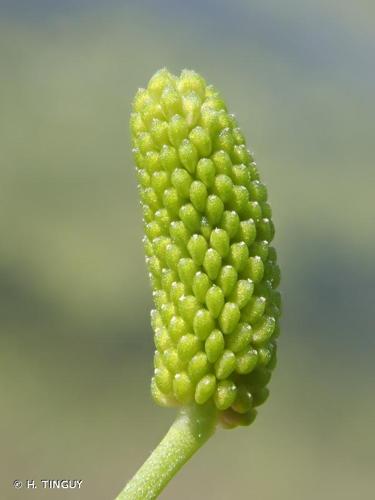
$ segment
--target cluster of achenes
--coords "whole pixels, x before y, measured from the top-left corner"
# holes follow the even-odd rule
[[[280,296],[277,288],[280,278],[275,249],[269,245],[275,233],[265,185],[260,182],[258,171],[234,116],[227,112],[225,104],[216,89],[195,72],[184,70],[178,78],[163,68],[152,77],[147,88],[138,91],[134,100],[131,121],[132,138],[144,217],[146,258],[152,284],[155,307],[151,314],[156,349],[154,361],[155,371],[152,386],[153,398],[161,405],[171,406],[214,401],[223,424],[228,427],[248,424],[255,418],[255,407],[263,403],[268,395],[267,384],[276,361],[276,339],[279,330]]]

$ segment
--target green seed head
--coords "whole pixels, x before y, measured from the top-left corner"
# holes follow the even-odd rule
[[[270,246],[274,233],[266,187],[260,180],[256,165],[234,116],[229,114],[218,92],[194,71],[184,70],[178,78],[163,68],[152,77],[146,89],[140,89],[134,99],[130,125],[144,220],[146,260],[152,285],[155,308],[151,314],[155,345],[154,374],[151,393],[158,404],[168,406],[212,403],[216,405],[221,422],[226,428],[250,424],[255,418],[257,406],[263,403],[268,395],[267,385],[276,361],[276,338],[279,332],[280,296],[276,289],[280,280],[275,249]]]

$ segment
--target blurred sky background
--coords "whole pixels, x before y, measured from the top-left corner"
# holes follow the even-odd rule
[[[114,497],[163,435],[173,418],[173,412],[154,406],[149,395],[153,348],[149,316],[151,297],[143,256],[141,215],[129,142],[128,121],[133,94],[158,68],[166,66],[173,72],[192,67],[221,90],[230,110],[236,114],[268,187],[277,231],[276,244],[282,269],[283,329],[279,344],[279,363],[271,384],[271,396],[252,427],[218,432],[160,496],[164,499],[354,500],[373,497],[375,486],[375,392],[374,335],[375,233],[374,228],[375,4],[369,0],[263,1],[225,0],[51,1],[0,1],[0,404],[0,498],[5,500],[59,498],[100,500]],[[14,490],[11,483],[15,479],[82,478],[82,491]]]

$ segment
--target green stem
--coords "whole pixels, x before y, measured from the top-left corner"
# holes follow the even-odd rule
[[[214,432],[217,418],[215,408],[211,405],[195,405],[181,411],[165,436],[146,461],[137,472],[124,489],[118,496],[116,500],[154,500],[179,470],[206,441]]]

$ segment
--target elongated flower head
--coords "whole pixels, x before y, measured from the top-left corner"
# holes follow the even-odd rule
[[[165,406],[189,405],[194,402],[200,406],[211,400],[216,405],[221,422],[227,427],[250,424],[256,415],[256,407],[264,402],[268,395],[267,385],[276,361],[276,338],[279,332],[280,296],[276,289],[280,279],[275,250],[270,244],[275,234],[265,185],[260,181],[258,170],[234,116],[228,113],[224,102],[215,88],[193,71],[184,70],[178,78],[163,68],[152,77],[146,89],[139,89],[135,97],[131,117],[131,132],[144,220],[146,260],[152,285],[155,308],[150,314],[154,334],[155,350],[152,394],[156,402]]]

